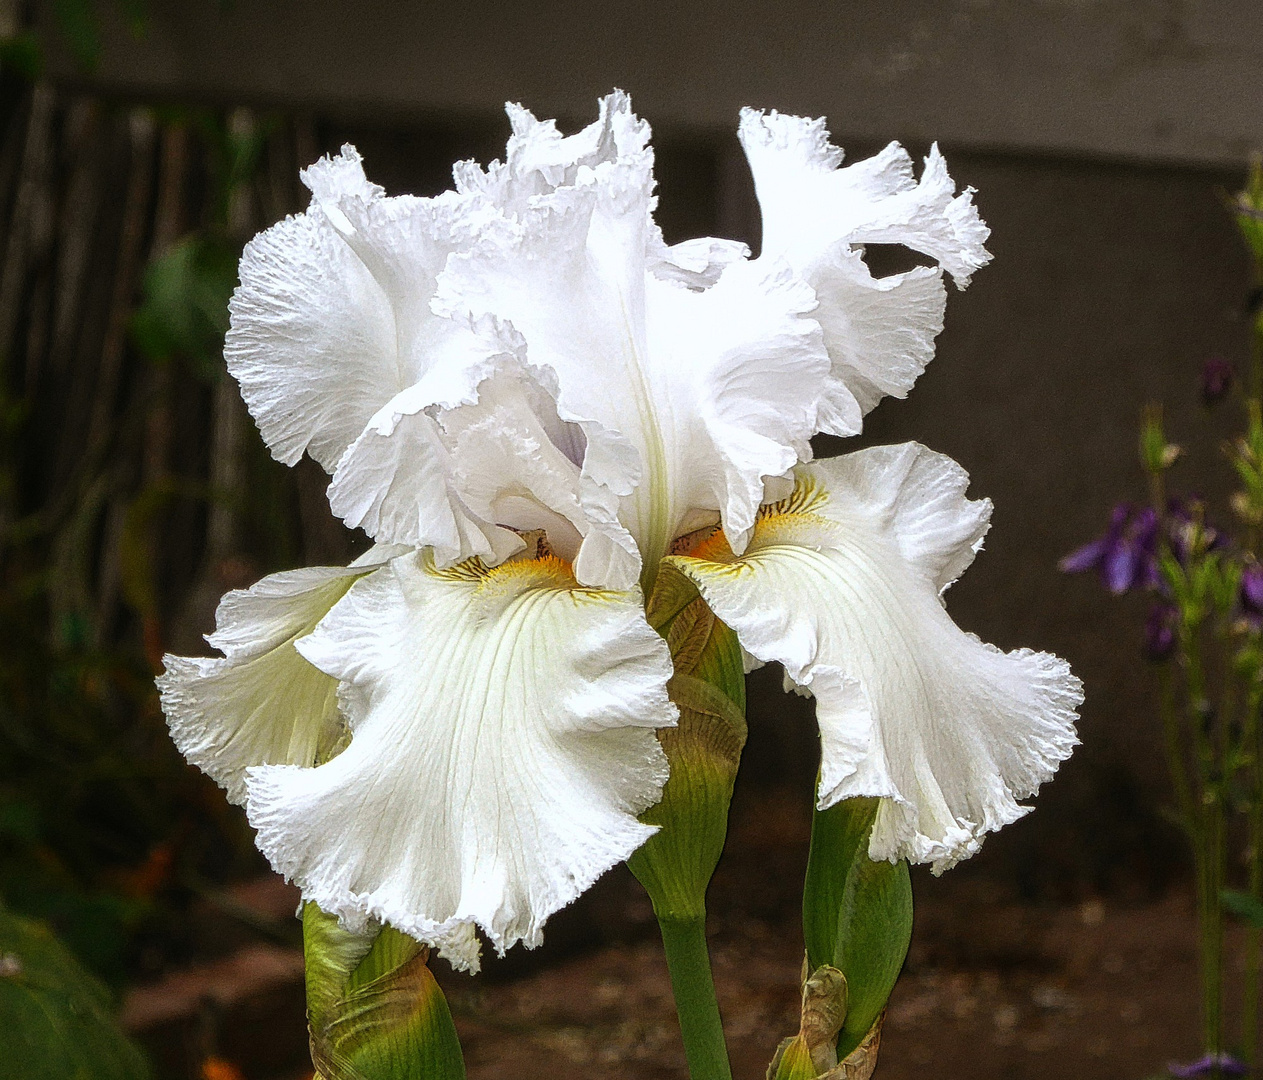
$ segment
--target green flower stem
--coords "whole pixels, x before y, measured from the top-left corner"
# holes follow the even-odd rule
[[[1200,623],[1183,626],[1182,638],[1193,739],[1201,773],[1200,844],[1194,846],[1198,874],[1198,913],[1201,938],[1201,956],[1203,991],[1203,1041],[1207,1054],[1218,1054],[1222,1047],[1222,907],[1220,898],[1224,880],[1224,826],[1223,783],[1212,737],[1206,726],[1206,685],[1201,655]]]
[[[1165,747],[1169,772],[1175,792],[1180,815],[1180,820],[1193,845],[1195,852],[1200,848],[1199,816],[1185,766],[1185,753],[1181,737],[1172,676],[1169,666],[1163,665],[1160,671],[1160,708],[1165,738]]]
[[[1251,760],[1252,784],[1253,789],[1248,811],[1248,887],[1250,895],[1258,899],[1263,898],[1263,730],[1259,715],[1263,697],[1257,686],[1252,686],[1246,696],[1245,734],[1242,747]],[[1257,1051],[1260,970],[1260,928],[1252,924],[1246,928],[1242,1001],[1242,1056],[1252,1070],[1256,1063]]]
[[[1224,824],[1221,799],[1217,790],[1213,788],[1207,790],[1205,845],[1202,857],[1199,921],[1201,925],[1202,953],[1204,1041],[1207,1053],[1218,1054],[1222,1047],[1222,910],[1220,897],[1223,887]]]
[[[1260,970],[1260,928],[1250,925],[1246,930],[1242,1000],[1242,1047],[1244,1060],[1253,1068],[1256,1064],[1258,1023]],[[1257,794],[1250,812],[1249,831],[1250,856],[1249,877],[1249,893],[1257,899],[1263,897],[1263,860],[1260,856],[1260,847],[1263,843],[1263,808]]]
[[[710,966],[704,915],[689,918],[658,917],[691,1080],[731,1080],[731,1071]]]
[[[731,1074],[711,972],[705,933],[705,893],[724,846],[734,780],[746,736],[744,680],[741,651],[733,631],[713,615],[685,576],[664,562],[647,610],[648,621],[666,638],[675,668],[667,689],[680,714],[678,726],[657,733],[671,769],[660,802],[643,813],[641,820],[659,829],[627,862],[649,895],[661,929],[691,1080],[730,1080]]]

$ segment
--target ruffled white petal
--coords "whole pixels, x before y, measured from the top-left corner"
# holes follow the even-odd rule
[[[586,138],[585,145],[606,147],[571,170],[551,127],[533,136],[546,143],[556,164],[549,181],[568,185],[548,188],[487,227],[471,251],[454,254],[440,277],[437,309],[448,314],[490,314],[510,322],[523,335],[530,360],[557,373],[559,413],[569,418],[582,417],[626,438],[637,459],[637,476],[624,466],[625,490],[618,515],[651,566],[699,512],[720,511],[735,538],[747,532],[770,483],[809,453],[809,438],[818,428],[829,362],[813,313],[816,296],[781,265],[750,266],[737,246],[708,240],[681,250],[665,248],[649,216],[653,205],[651,157],[638,138]],[[602,107],[607,127],[619,116],[634,131],[622,97],[617,109]],[[584,471],[594,474],[590,448]]]
[[[744,243],[717,238],[703,237],[669,246],[654,244],[649,259],[649,270],[657,277],[667,281],[675,281],[694,289],[708,288],[719,280],[726,267],[749,258],[750,250]]]
[[[331,508],[350,525],[362,527],[378,540],[432,548],[438,565],[443,568],[477,555],[493,566],[523,547],[517,532],[544,529],[554,550],[574,563],[581,583],[623,589],[635,584],[641,567],[634,540],[616,519],[620,494],[631,489],[615,466],[615,487],[599,483],[587,465],[618,454],[598,424],[565,421],[558,412],[556,379],[551,371],[527,363],[521,337],[492,318],[473,323],[470,334],[449,341],[448,355],[419,381],[384,405],[339,462],[329,489]]]
[[[453,447],[454,481],[474,513],[485,519],[510,523],[518,530],[544,529],[555,552],[572,563],[579,583],[623,590],[634,587],[642,564],[633,538],[617,519],[618,494],[597,482],[580,466],[587,454],[590,433],[599,436],[599,425],[567,422],[558,414],[556,379],[549,370],[510,365],[480,384],[477,403],[441,414],[439,421]]]
[[[248,589],[226,593],[216,613],[217,630],[206,639],[224,658],[164,657],[165,672],[156,680],[173,741],[190,762],[203,770],[226,789],[231,802],[245,803],[245,769],[268,762],[310,765],[333,748],[344,731],[336,703],[337,681],[311,665],[294,647],[295,640],[309,633],[355,582],[401,550],[377,547],[348,568],[316,567],[269,575]]]
[[[946,295],[940,271],[922,266],[901,274],[874,279],[858,251],[843,243],[818,262],[810,276],[819,296],[827,297],[815,311],[833,362],[820,424],[821,430],[843,437],[859,433],[862,417],[888,395],[903,399],[934,356],[934,340],[942,330]]]
[[[260,846],[276,868],[299,883],[307,897],[353,924],[375,917],[425,941],[445,941],[463,924],[477,923],[501,951],[519,940],[537,945],[544,920],[651,835],[635,816],[658,799],[668,768],[653,729],[676,723],[665,688],[672,669],[665,643],[644,620],[640,593],[584,590],[556,558],[516,560],[489,571],[475,561],[442,572],[421,553],[397,558],[387,569],[356,585],[300,646],[307,659],[340,681],[352,742],[337,758],[313,770],[271,765],[250,772],[248,812]]]
[[[919,181],[914,178],[911,157],[894,142],[872,158],[841,168],[842,151],[831,144],[824,121],[744,109],[738,132],[752,169],[763,218],[763,257],[784,258],[815,288],[820,300],[818,315],[834,365],[829,401],[846,405],[853,397],[867,412],[884,393],[903,397],[933,354],[933,340],[941,329],[945,296],[938,269],[924,268],[886,279],[874,279],[861,259],[863,243],[901,244],[935,259],[964,288],[973,272],[991,259],[984,246],[988,233],[972,202],[972,188],[958,195],[937,147],[932,148]],[[824,429],[840,435],[854,434],[840,416],[826,422]]]
[[[380,187],[366,182],[359,155],[348,145],[337,158],[325,158],[302,174],[313,193],[311,208],[262,232],[247,245],[240,264],[240,284],[230,304],[230,327],[224,347],[229,370],[241,385],[243,397],[276,459],[294,464],[306,450],[330,472],[376,412],[396,394],[419,379],[449,336],[462,330],[429,312],[435,277],[451,251],[477,224],[476,212],[454,193],[437,199],[385,198]]]
[[[575,185],[582,170],[594,170],[605,164],[630,163],[652,170],[652,152],[649,148],[650,126],[633,113],[628,95],[617,89],[599,100],[599,119],[572,136],[562,136],[553,119],[541,121],[519,103],[505,104],[512,130],[503,163],[494,160],[485,170],[472,161],[459,162],[452,171],[458,193],[486,198],[502,213],[517,214],[529,208],[532,198]],[[652,202],[644,207],[648,213],[654,208]]]
[[[798,461],[811,459],[810,437],[818,428],[819,403],[830,365],[818,325],[810,316],[816,307],[815,294],[783,266],[770,270],[744,261],[730,266],[713,287],[701,293],[653,279],[648,286],[647,374],[663,405],[660,426],[669,455],[665,482],[677,504],[671,516],[671,533],[678,533],[686,523],[685,511],[717,510],[735,551],[742,550],[767,491],[767,480],[785,475]]]
[[[872,858],[931,862],[938,872],[976,851],[985,835],[1027,812],[1017,801],[1034,793],[1076,746],[1075,710],[1082,699],[1080,683],[1057,657],[1021,649],[1007,654],[956,628],[941,604],[941,592],[969,564],[982,541],[990,506],[963,498],[968,476],[954,463],[915,444],[872,449],[799,468],[792,498],[764,509],[744,557],[734,557],[721,536],[675,563],[694,580],[716,615],[735,628],[744,648],[761,660],[782,662],[788,676],[815,696],[822,743],[821,808],[853,795],[883,798],[869,847]]]
[[[479,385],[514,357],[512,346],[490,325],[479,332],[454,335],[424,377],[392,397],[369,421],[338,463],[328,492],[332,511],[352,527],[360,527],[379,541],[433,548],[441,566],[448,566],[475,555],[497,563],[522,548],[516,535],[471,511],[456,485],[450,444],[436,416],[444,410],[456,410],[477,402]]]

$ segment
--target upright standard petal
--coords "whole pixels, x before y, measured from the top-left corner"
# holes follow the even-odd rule
[[[714,286],[703,293],[651,278],[648,286],[646,375],[656,392],[667,467],[659,481],[668,487],[673,502],[668,540],[691,525],[687,515],[706,511],[718,515],[735,550],[742,551],[771,482],[786,475],[798,461],[811,460],[810,436],[818,430],[821,397],[830,368],[818,323],[811,317],[817,304],[814,293],[783,264],[771,268],[743,261],[727,268]]]
[[[477,555],[493,565],[521,549],[520,532],[544,529],[554,551],[573,561],[580,583],[620,589],[631,588],[640,573],[640,559],[633,539],[616,519],[619,498],[631,485],[609,488],[584,467],[591,444],[600,445],[606,434],[598,423],[565,421],[558,410],[556,377],[551,370],[528,363],[521,335],[492,318],[471,322],[469,335],[449,341],[447,351],[478,349],[481,355],[452,356],[384,406],[340,460],[328,492],[334,513],[379,540],[431,548],[440,569]]]
[[[822,743],[821,809],[854,795],[882,797],[870,844],[871,858],[930,862],[938,873],[979,849],[983,836],[1027,812],[1016,800],[1032,795],[1077,745],[1074,724],[1082,688],[1063,660],[1024,649],[1005,653],[958,629],[944,609],[940,594],[970,563],[986,529],[991,505],[964,499],[968,476],[955,463],[916,444],[876,448],[798,468],[794,493],[785,501],[764,507],[744,556],[735,557],[720,533],[690,555],[670,560],[696,583],[715,614],[735,629],[744,647],[761,661],[781,661],[790,679],[815,695]]]
[[[221,601],[216,614],[217,631],[207,637],[208,643],[225,654],[223,658],[164,656],[165,672],[156,680],[173,741],[188,760],[225,788],[231,801],[245,804],[245,770],[253,765],[279,763],[309,766],[335,748],[344,732],[336,701],[337,681],[309,663],[295,648],[295,641],[309,633],[358,578],[368,574],[402,549],[376,547],[349,568],[315,567],[267,576],[250,588],[227,593]]]
[[[991,259],[984,246],[988,233],[972,202],[972,188],[958,195],[937,147],[932,148],[919,181],[914,178],[911,157],[895,142],[874,157],[842,168],[842,151],[831,144],[824,121],[744,109],[738,133],[751,166],[763,219],[763,257],[784,258],[811,284],[820,298],[819,318],[835,369],[827,400],[834,407],[821,429],[842,436],[856,433],[850,417],[853,400],[866,412],[884,395],[904,396],[932,357],[934,337],[941,331],[946,296],[939,268],[921,267],[885,278],[874,278],[862,259],[863,243],[900,244],[934,259],[964,288],[973,272]]]
[[[453,193],[434,199],[384,196],[381,188],[365,179],[359,154],[348,145],[337,158],[325,158],[302,174],[313,195],[311,207],[259,234],[245,247],[240,266],[240,284],[230,304],[230,326],[224,347],[228,369],[241,385],[243,397],[276,459],[292,466],[306,450],[330,472],[370,419],[392,396],[419,380],[448,336],[462,330],[429,312],[435,277],[473,223],[466,220],[468,201]]]
[[[678,273],[664,271],[665,248],[651,221],[653,179],[649,151],[632,141],[632,150],[575,169],[573,183],[551,189],[487,228],[470,250],[455,253],[440,276],[437,309],[449,315],[492,315],[511,323],[524,337],[530,361],[556,372],[560,415],[595,422],[608,436],[622,435],[637,460],[638,470],[597,467],[590,442],[583,469],[612,491],[625,488],[618,515],[637,543],[649,575],[681,529],[693,526],[698,515],[723,516],[735,539],[747,532],[768,485],[809,453],[809,438],[819,427],[829,361],[814,314],[816,295],[783,264],[770,259],[754,268],[734,246],[708,242],[679,253]]]
[[[599,119],[572,136],[562,136],[552,119],[541,121],[519,103],[505,104],[512,131],[503,163],[495,160],[484,170],[473,161],[458,162],[452,172],[459,193],[490,199],[501,213],[517,214],[527,209],[533,198],[575,184],[581,170],[593,170],[605,164],[634,162],[651,169],[650,126],[632,111],[629,95],[616,89],[598,101]],[[646,213],[652,210],[652,204],[645,207]]]
[[[352,741],[339,756],[313,770],[273,765],[251,771],[248,812],[262,851],[320,907],[354,924],[374,917],[424,941],[447,942],[463,925],[478,923],[500,951],[518,942],[538,945],[544,920],[641,844],[652,831],[635,817],[659,798],[668,767],[653,730],[677,721],[665,687],[672,670],[666,643],[645,623],[640,593],[591,590],[578,586],[566,564],[551,556],[517,559],[490,570],[476,560],[439,571],[427,553],[398,557],[388,569],[358,583],[299,647],[312,664],[339,680]]]

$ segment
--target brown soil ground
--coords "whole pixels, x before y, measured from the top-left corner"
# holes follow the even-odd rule
[[[973,909],[967,921],[935,904],[921,906],[916,953],[890,1001],[877,1076],[883,1080],[907,1080],[928,1076],[966,1080],[1139,1080],[1160,1072],[1167,1061],[1191,1058],[1195,1050],[1196,996],[1191,913],[1181,897],[1123,911],[1092,902],[1077,910],[1043,911],[999,905]],[[575,1080],[600,1075],[636,1080],[682,1080],[686,1078],[664,961],[654,940],[607,948],[510,983],[452,995],[472,1080],[502,1077],[508,1061],[517,1080]],[[795,942],[764,923],[722,929],[712,940],[715,974],[730,1043],[735,1078],[761,1078],[777,1041],[797,1029],[796,1002],[801,954]],[[962,948],[975,954],[974,962],[941,962],[933,956]]]
[[[958,1080],[1146,1080],[1173,1060],[1189,1060],[1197,1049],[1196,955],[1191,904],[1178,888],[1160,900],[1127,904],[1098,900],[1048,908],[1015,902],[1002,884],[974,871],[917,879],[917,911],[912,951],[889,1008],[876,1077],[885,1080],[931,1077]],[[545,950],[488,963],[485,975],[471,980],[435,963],[462,1034],[470,1080],[577,1080],[597,1076],[636,1080],[683,1080],[686,1076],[667,974],[646,898],[624,870],[607,876],[582,903],[553,922]],[[712,950],[715,975],[737,1080],[761,1078],[778,1040],[796,1031],[801,935],[795,909],[804,859],[805,813],[779,795],[749,801],[733,822],[732,844],[712,888]],[[296,1080],[307,1075],[299,957],[292,949],[255,942],[132,993],[124,1013],[128,1023],[154,1054],[159,1080],[197,1076],[200,1057],[212,1052],[236,1064],[246,1080]],[[237,894],[262,912],[291,913],[295,896],[279,882],[262,881]]]

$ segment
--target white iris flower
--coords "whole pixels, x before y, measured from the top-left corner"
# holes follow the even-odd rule
[[[739,126],[763,213],[763,253],[713,238],[667,247],[655,223],[650,131],[617,92],[602,101],[599,121],[570,138],[515,105],[505,162],[455,167],[455,189],[436,198],[389,197],[366,179],[353,147],[305,171],[312,206],[261,234],[244,251],[225,355],[273,455],[291,465],[306,451],[330,472],[333,510],[378,543],[350,568],[293,570],[224,597],[211,641],[223,659],[168,658],[160,689],[172,732],[182,751],[246,805],[262,851],[314,901],[352,926],[379,919],[476,966],[476,924],[497,948],[540,942],[543,922],[648,838],[636,816],[658,800],[669,769],[654,730],[675,724],[668,646],[645,621],[645,601],[665,559],[686,575],[755,660],[781,662],[793,684],[816,696],[822,747],[820,807],[854,795],[882,798],[869,854],[948,866],[976,851],[984,835],[1025,813],[1021,805],[1072,751],[1079,684],[1059,658],[997,650],[954,626],[940,598],[980,548],[991,504],[965,499],[966,473],[951,460],[911,443],[810,464],[813,434],[852,435],[883,395],[903,396],[930,359],[945,307],[944,270],[961,286],[987,260],[985,227],[933,148],[919,180],[901,146],[844,168],[822,122],[745,110]],[[938,264],[875,279],[864,263],[865,242],[903,244]]]

